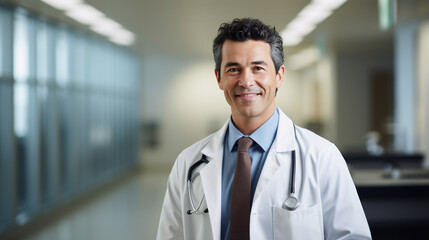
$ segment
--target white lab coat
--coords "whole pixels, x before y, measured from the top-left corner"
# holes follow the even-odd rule
[[[251,211],[250,226],[250,238],[254,240],[285,239],[303,240],[324,239],[371,239],[369,227],[354,185],[343,157],[335,146],[330,142],[303,128],[296,127],[296,139],[294,132],[293,122],[280,110],[280,116],[277,135],[270,149],[256,188]],[[223,142],[227,126],[226,123],[219,131],[203,139],[184,150],[178,157],[169,176],[168,184],[160,218],[157,239],[161,240],[170,239],[193,239],[197,240],[208,239],[220,240],[221,218],[221,186],[223,147]],[[186,212],[191,209],[186,182],[187,174],[190,166],[201,158],[203,153],[210,162],[201,166],[195,171],[200,173],[200,178],[193,183],[193,190],[196,204],[204,194],[206,199],[201,209],[208,207],[210,213],[188,215]],[[296,150],[296,193],[302,204],[294,211],[289,211],[282,208],[282,204],[290,193],[291,155],[292,150]]]

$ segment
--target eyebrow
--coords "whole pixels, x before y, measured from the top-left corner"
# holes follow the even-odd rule
[[[238,66],[240,65],[236,62],[229,62],[225,64],[225,68],[227,68],[233,66]]]
[[[255,61],[251,62],[251,65],[269,65],[266,62],[261,60],[262,61]],[[233,66],[239,66],[240,64],[236,62],[229,62],[225,64],[225,68],[227,68]]]
[[[253,65],[269,65],[264,61],[254,61],[250,63]]]

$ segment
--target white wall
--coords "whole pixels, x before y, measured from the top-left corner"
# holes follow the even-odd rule
[[[335,65],[335,56],[330,49],[327,54],[317,58],[314,63],[311,61],[299,68],[288,69],[288,65],[293,65],[295,57],[287,58],[286,65],[286,79],[288,83],[286,94],[287,98],[284,102],[286,105],[286,112],[299,126],[307,127],[308,122],[318,122],[322,124],[322,128],[317,133],[333,142],[336,142],[336,103],[337,95],[335,93],[336,86]]]
[[[429,60],[429,21],[425,21],[427,22],[422,23],[419,30],[418,41],[417,49],[419,49],[418,53],[418,71],[417,73],[419,90],[418,95],[417,117],[418,123],[417,122],[418,134],[418,150],[425,155],[425,160],[424,165],[429,168],[429,68],[427,67]]]
[[[393,66],[393,60],[390,52],[370,50],[363,48],[359,51],[345,52],[337,53],[337,93],[337,137],[338,147],[341,149],[353,150],[363,148],[364,144],[364,137],[367,132],[372,130],[370,126],[371,114],[371,75],[373,71],[382,70],[391,70]]]
[[[224,98],[223,92],[218,87],[214,73],[214,61],[210,58],[183,58],[168,56],[158,56],[143,58],[142,75],[143,79],[141,100],[142,102],[141,121],[158,121],[160,125],[159,131],[160,143],[156,148],[144,148],[142,152],[142,162],[144,166],[163,168],[170,168],[179,153],[188,146],[218,129],[227,121],[230,115],[230,108]],[[277,105],[298,124],[303,122],[302,110],[303,106],[299,103],[303,102],[303,84],[293,72],[286,71],[285,79],[277,95]]]
[[[145,148],[142,152],[142,161],[144,165],[166,168],[170,168],[178,154],[188,146],[218,129],[227,121],[230,115],[230,109],[224,98],[223,93],[218,87],[214,73],[214,61],[210,58],[183,58],[167,56],[144,57],[142,71],[143,80],[142,89],[142,121],[158,121],[160,125],[159,132],[159,145],[155,148]],[[305,126],[308,121],[316,119],[323,123],[323,131],[321,135],[334,142],[340,149],[352,146],[363,146],[364,134],[369,131],[370,111],[370,74],[372,70],[391,68],[393,61],[389,55],[373,52],[356,51],[351,53],[341,53],[330,51],[328,55],[316,63],[304,69],[293,71],[286,66],[286,71],[284,81],[278,92],[276,103],[298,125]],[[319,97],[315,98],[315,90],[317,84]]]
[[[142,160],[144,165],[149,165],[161,167],[170,167],[179,153],[187,146],[205,136],[215,128],[221,126],[228,116],[228,108],[223,98],[223,94],[218,88],[213,69],[213,61],[210,59],[203,59],[183,58],[167,56],[163,57],[147,57],[143,59],[142,75],[143,79],[142,90],[142,110],[141,115],[142,121],[158,121],[159,125],[159,145],[155,148],[147,148],[143,149]]]

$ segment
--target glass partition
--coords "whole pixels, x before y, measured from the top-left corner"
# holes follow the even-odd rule
[[[104,183],[108,180],[137,165],[138,123],[137,115],[138,105],[139,74],[138,69],[140,59],[126,49],[112,44],[103,39],[75,29],[63,24],[56,23],[21,9],[0,5],[0,194],[0,235],[15,226],[24,224],[35,219],[42,214],[48,212]]]

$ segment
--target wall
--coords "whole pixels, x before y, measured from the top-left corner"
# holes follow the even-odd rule
[[[141,161],[144,166],[152,168],[170,168],[179,153],[188,146],[218,129],[227,121],[230,115],[230,109],[224,98],[223,92],[218,87],[214,73],[214,61],[210,58],[187,58],[171,56],[153,56],[142,59],[142,75],[143,79],[141,100],[142,104],[141,118],[143,123],[155,121],[159,123],[158,135],[159,139],[159,146],[151,147],[146,146],[142,150]],[[276,104],[298,124],[303,122],[301,102],[303,98],[302,83],[293,72],[286,71],[284,82],[278,93]]]
[[[365,134],[372,130],[370,125],[371,113],[371,75],[374,71],[381,70],[392,70],[393,66],[393,60],[391,51],[384,51],[384,49],[379,50],[367,48],[362,48],[358,51],[337,51],[337,75],[338,80],[337,85],[337,98],[342,100],[337,102],[337,141],[339,149],[354,150],[363,148]]]
[[[419,103],[417,107],[417,113],[418,143],[418,150],[422,152],[425,156],[425,166],[429,168],[429,100],[429,69],[427,65],[429,61],[429,21],[427,21],[422,23],[419,30],[418,38],[417,55],[418,53],[418,68],[417,72],[418,82],[418,90],[419,88],[418,97]]]
[[[197,58],[187,58],[171,56],[152,56],[143,59],[142,75],[143,79],[141,100],[142,104],[142,122],[157,122],[159,127],[157,136],[159,145],[152,147],[145,147],[142,152],[143,165],[170,168],[178,154],[186,147],[207,135],[215,129],[220,127],[228,117],[229,108],[223,97],[223,93],[218,89],[211,59]]]
[[[318,121],[322,123],[322,128],[319,134],[333,142],[341,149],[363,148],[365,135],[370,129],[371,108],[370,93],[370,77],[373,70],[386,69],[392,70],[393,60],[391,51],[386,51],[386,47],[380,50],[374,48],[358,51],[349,51],[339,50],[331,47],[327,55],[322,57],[318,62],[299,70],[290,69],[286,64],[286,72],[282,86],[279,90],[276,101],[278,106],[298,125],[308,127],[310,122]],[[165,168],[170,168],[178,154],[185,148],[200,139],[220,128],[227,120],[230,114],[230,109],[224,98],[223,93],[218,87],[214,73],[214,61],[210,58],[187,58],[167,56],[158,56],[143,58],[142,74],[143,78],[141,102],[142,107],[141,118],[143,122],[151,122],[155,121],[159,123],[159,145],[153,148],[145,147],[142,152],[142,163],[147,166]]]

